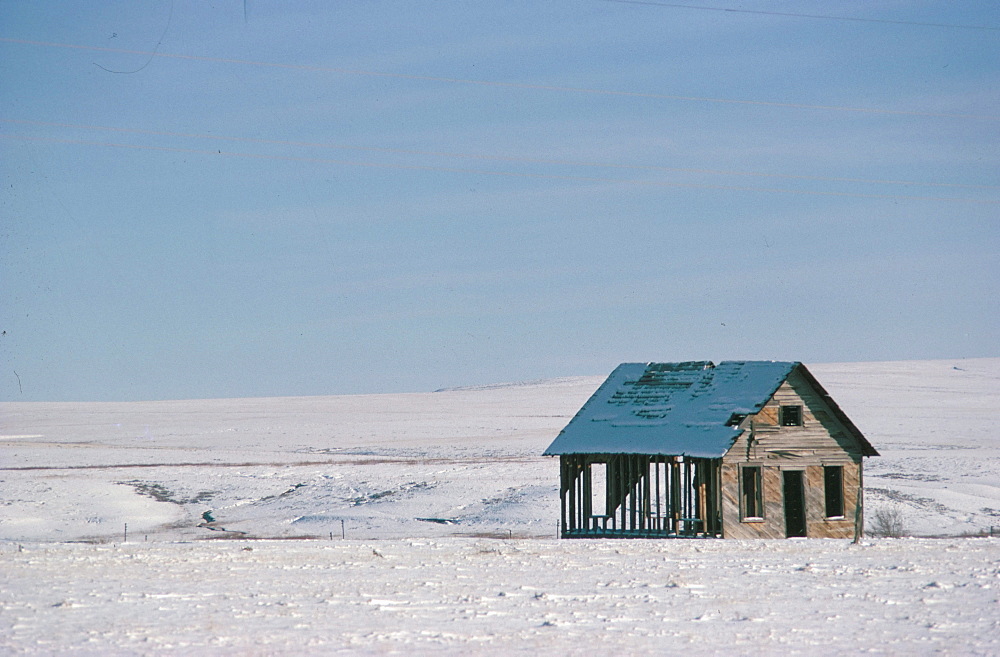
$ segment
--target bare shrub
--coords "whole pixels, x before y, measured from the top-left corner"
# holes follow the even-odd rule
[[[899,538],[905,535],[902,512],[898,506],[879,506],[874,510],[872,519],[869,528],[869,533],[873,536],[887,538]]]

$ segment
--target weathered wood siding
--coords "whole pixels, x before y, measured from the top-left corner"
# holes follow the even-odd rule
[[[860,462],[862,455],[861,447],[834,416],[823,399],[815,393],[794,373],[781,385],[768,403],[758,414],[749,416],[740,425],[745,431],[723,458],[724,463],[747,462],[769,462],[794,460],[796,465],[843,465]],[[791,427],[779,427],[779,408],[783,405],[801,405],[803,410],[803,426]]]
[[[763,520],[743,521],[740,516],[739,483],[739,464],[723,464],[722,469],[722,495],[723,537],[728,538],[786,538],[782,470],[804,470],[805,485],[807,538],[851,538],[854,534],[856,506],[859,488],[860,464],[843,465],[844,516],[840,518],[825,518],[824,472],[822,466],[762,465],[764,515]]]
[[[862,472],[862,448],[833,414],[825,401],[794,371],[759,413],[747,417],[741,424],[745,431],[723,458],[721,477],[723,534],[727,538],[782,538],[786,537],[782,470],[796,470],[804,472],[806,529],[808,537],[848,538],[853,536]],[[762,520],[742,520],[740,505],[740,466],[761,466],[764,516]],[[823,466],[843,466],[843,518],[826,518]],[[779,408],[784,405],[802,406],[802,426],[781,427]]]
[[[764,509],[763,521],[741,521],[740,504],[740,485],[739,472],[740,464],[723,463],[722,474],[723,538],[785,538],[785,532],[780,471],[775,467],[762,467],[762,485]]]

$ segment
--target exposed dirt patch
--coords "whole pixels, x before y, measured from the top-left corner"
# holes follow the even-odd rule
[[[400,494],[416,490],[427,489],[434,487],[430,482],[408,482],[395,489],[385,490],[348,499],[352,506],[359,506],[377,501]]]
[[[952,511],[950,508],[929,498],[922,497],[887,488],[883,488],[865,487],[865,493],[873,493],[880,497],[894,502],[901,503],[923,509],[929,509],[939,513],[946,514]]]
[[[944,479],[935,475],[919,473],[904,473],[893,472],[889,473],[881,473],[874,475],[880,478],[931,482],[944,481]]]
[[[181,505],[202,503],[212,499],[216,495],[216,491],[202,491],[191,497],[181,498],[161,484],[136,480],[131,480],[117,483],[133,487],[137,493],[150,497],[158,501],[171,503]]]

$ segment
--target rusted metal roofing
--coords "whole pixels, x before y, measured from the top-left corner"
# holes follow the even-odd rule
[[[717,458],[725,454],[742,431],[730,420],[758,412],[767,402],[792,371],[802,364],[795,362],[760,361],[725,361],[716,365],[707,361],[674,363],[627,363],[619,365],[545,451],[546,455],[573,454],[651,454]]]

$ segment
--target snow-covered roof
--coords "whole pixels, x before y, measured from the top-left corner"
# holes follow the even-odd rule
[[[625,363],[617,367],[546,450],[545,455],[583,453],[685,455],[695,457],[715,458],[723,456],[742,432],[736,425],[741,417],[759,412],[799,363],[770,361],[724,361],[717,365],[707,361],[675,363]]]

